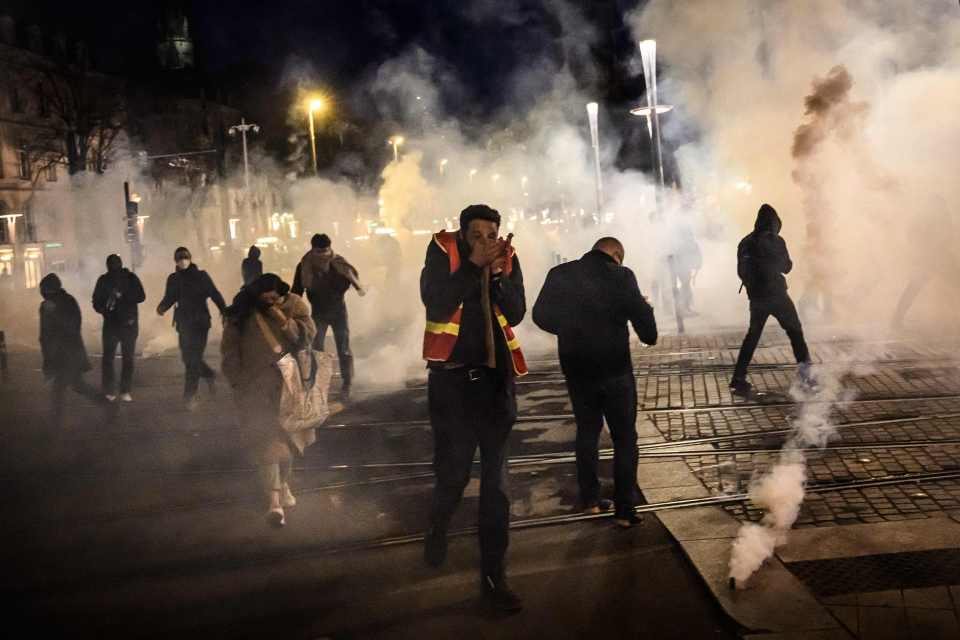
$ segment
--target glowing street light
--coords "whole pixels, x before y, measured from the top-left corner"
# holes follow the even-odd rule
[[[469,171],[469,178],[470,182],[472,182],[474,177],[477,173],[479,169],[473,168]]]
[[[439,171],[441,176],[443,176],[445,172],[445,168],[448,163],[448,158],[444,158],[440,160],[439,165]]]
[[[395,162],[399,162],[399,154],[398,147],[404,143],[404,137],[400,135],[395,135],[388,139],[388,144],[392,145],[394,154],[394,158]]]
[[[320,113],[325,107],[325,101],[321,98],[317,97],[309,100],[307,106],[309,121],[309,127],[311,146],[313,165],[313,173],[316,177],[318,170],[318,166],[315,131],[314,112]]]

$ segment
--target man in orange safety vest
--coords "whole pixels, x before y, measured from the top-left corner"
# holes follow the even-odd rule
[[[515,378],[527,373],[524,357],[512,328],[524,318],[526,307],[522,271],[509,239],[499,237],[500,213],[485,205],[471,205],[460,213],[460,231],[435,233],[428,247],[420,284],[426,315],[423,355],[429,369],[428,395],[431,426],[434,438],[434,465],[436,480],[425,546],[425,562],[438,568],[445,559],[448,526],[470,477],[474,453],[479,445],[481,470],[479,514],[479,535],[482,567],[481,590],[487,605],[502,612],[518,612],[523,604],[507,584],[505,570],[510,505],[505,488],[508,437],[516,418]]]

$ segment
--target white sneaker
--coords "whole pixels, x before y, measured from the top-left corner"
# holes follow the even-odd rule
[[[295,507],[297,502],[295,497],[292,493],[288,484],[284,482],[281,494],[281,503],[284,508],[290,508]]]
[[[268,524],[276,528],[282,528],[285,524],[285,515],[283,509],[280,507],[272,507],[266,515],[266,520]]]
[[[117,396],[113,394],[105,394],[104,397],[105,398],[107,402],[112,403],[116,401],[117,400]]]
[[[133,402],[133,399],[130,393],[122,393],[119,397],[120,401],[127,403]]]

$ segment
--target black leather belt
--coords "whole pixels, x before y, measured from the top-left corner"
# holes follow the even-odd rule
[[[428,365],[429,371],[463,375],[471,382],[478,382],[492,370],[484,367],[470,367],[464,364],[448,362],[433,362]]]

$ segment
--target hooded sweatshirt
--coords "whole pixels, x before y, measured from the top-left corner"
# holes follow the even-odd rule
[[[71,376],[90,369],[81,333],[82,318],[79,306],[74,298],[64,290],[58,277],[54,274],[49,274],[41,280],[39,287],[44,300],[39,309],[40,323],[40,342],[43,360],[43,371],[47,375]]]
[[[787,284],[784,275],[791,271],[792,263],[784,239],[779,235],[782,223],[775,209],[765,203],[759,210],[753,232],[744,237],[738,246],[738,275],[747,289],[750,300],[776,297],[787,293]]]

